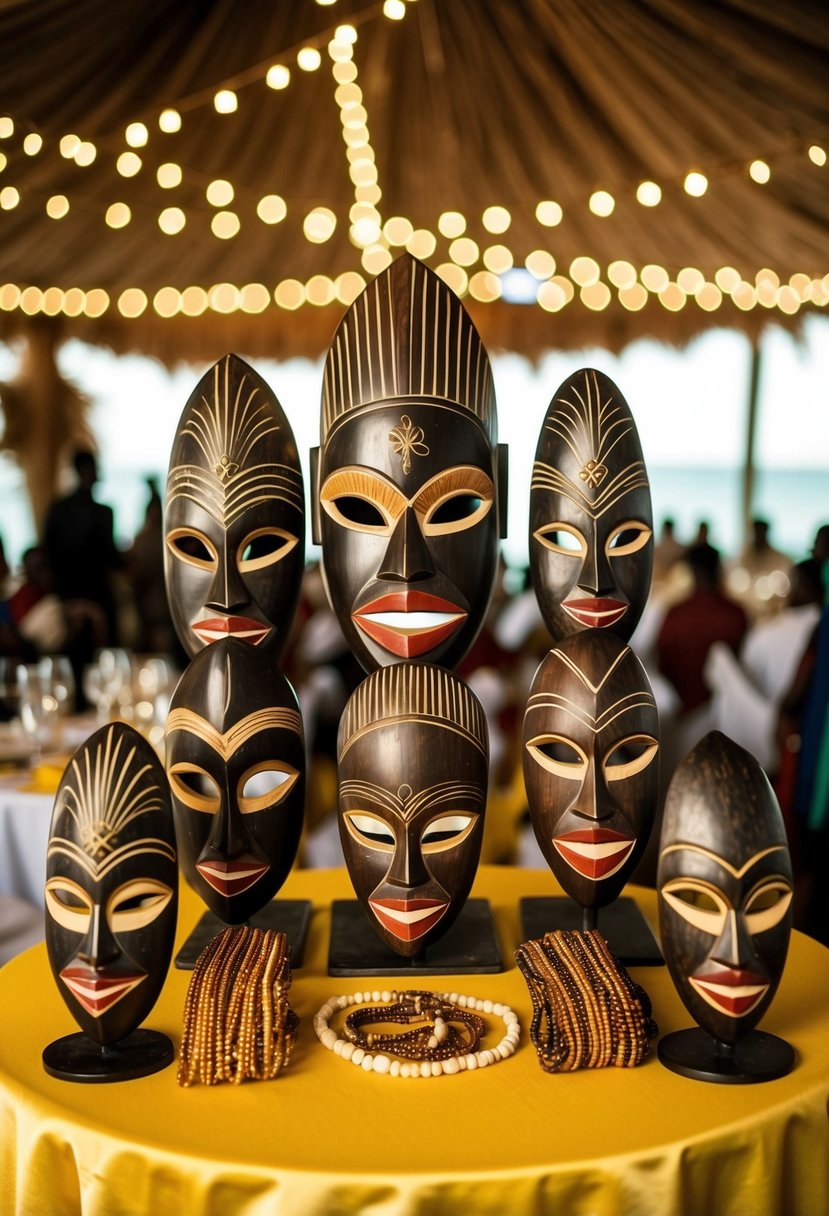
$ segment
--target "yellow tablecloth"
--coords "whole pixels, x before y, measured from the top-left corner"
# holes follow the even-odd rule
[[[691,1216],[825,1215],[829,1210],[829,951],[794,933],[785,977],[762,1027],[787,1038],[798,1051],[798,1066],[788,1077],[758,1086],[720,1086],[691,1081],[664,1070],[654,1055],[637,1070],[605,1070],[564,1075],[543,1074],[527,1035],[531,1001],[512,954],[520,939],[518,898],[556,892],[549,873],[483,866],[472,894],[491,899],[507,969],[502,974],[416,981],[404,986],[452,990],[510,1003],[522,1018],[522,1044],[513,1058],[481,1071],[418,1081],[367,1074],[321,1048],[312,1030],[312,1015],[328,996],[389,984],[326,976],[330,900],[353,894],[345,871],[296,871],[280,894],[314,901],[305,966],[295,971],[291,1000],[302,1021],[290,1067],[273,1082],[183,1090],[176,1086],[174,1066],[146,1079],[110,1085],[76,1085],[49,1078],[39,1063],[44,1044],[76,1029],[52,981],[44,946],[37,946],[0,970],[0,1212],[28,1216],[334,1216],[356,1212],[384,1216],[565,1213],[569,1216]],[[663,967],[632,972],[650,993],[662,1033],[691,1024]],[[173,971],[146,1025],[164,1031],[178,1044],[189,973]],[[185,888],[180,917],[180,937],[192,927],[201,908]],[[651,925],[656,926],[654,893],[633,890]]]

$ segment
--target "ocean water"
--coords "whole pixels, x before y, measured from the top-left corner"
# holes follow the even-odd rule
[[[742,482],[739,468],[649,466],[656,536],[664,517],[675,519],[677,538],[686,543],[695,536],[701,519],[710,523],[710,541],[720,549],[725,559],[738,551],[741,545]],[[754,513],[769,519],[771,543],[797,560],[807,557],[818,525],[829,522],[829,469],[766,469],[756,473]],[[118,542],[126,546],[141,526],[147,496],[144,475],[154,472],[163,490],[167,466],[138,471],[133,468],[111,469],[96,489],[96,497],[114,508]],[[34,530],[20,473],[12,464],[0,460],[0,532],[10,561],[15,565],[25,547],[33,542]],[[510,475],[509,535],[504,543],[504,555],[509,565],[520,566],[527,564],[528,477],[521,477],[514,468]]]

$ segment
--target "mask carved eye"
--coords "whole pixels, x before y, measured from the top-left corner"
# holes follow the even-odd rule
[[[635,553],[644,547],[652,536],[652,530],[646,525],[638,521],[626,521],[613,530],[606,542],[605,550],[607,555],[611,557],[625,556]]]
[[[587,544],[581,533],[573,527],[559,522],[554,522],[537,529],[533,534],[535,539],[554,553],[571,557],[584,557],[587,552]]]
[[[786,914],[792,901],[793,893],[791,886],[785,879],[777,879],[764,883],[753,891],[747,899],[744,910],[746,923],[749,932],[754,935],[767,931],[780,923]]]
[[[636,735],[619,741],[606,755],[603,762],[605,777],[609,782],[627,779],[636,775],[649,766],[658,751],[658,742],[650,736]]]
[[[714,937],[719,937],[723,931],[730,906],[718,890],[698,880],[687,878],[678,878],[665,884],[662,889],[662,896],[673,910],[695,928]]]
[[[242,542],[237,552],[237,565],[240,573],[247,574],[267,567],[282,559],[296,546],[298,538],[287,531],[275,528],[263,528],[252,533]]]
[[[588,760],[584,752],[574,742],[555,735],[540,735],[528,741],[526,745],[529,752],[540,765],[555,775],[570,780],[582,780],[587,770]]]
[[[469,836],[478,819],[478,815],[460,814],[444,815],[430,822],[424,831],[421,840],[424,854],[435,853],[455,847]]]
[[[168,769],[168,775],[174,794],[190,809],[209,814],[215,814],[219,809],[221,802],[221,795],[217,783],[207,772],[196,765],[186,762],[179,762]]]
[[[249,814],[274,807],[284,800],[299,778],[299,772],[287,764],[277,761],[265,761],[246,771],[240,780],[238,786],[238,804],[241,814]]]
[[[202,533],[195,529],[180,528],[168,533],[166,540],[167,545],[175,557],[190,565],[213,572],[219,559],[212,541]]]
[[[494,499],[494,486],[488,475],[479,467],[462,465],[445,470],[426,483],[417,494],[413,504],[425,536],[437,536],[460,532],[477,524],[488,514]]]
[[[377,851],[393,853],[395,842],[394,833],[388,824],[378,817],[364,812],[346,811],[344,817],[347,829],[353,838],[361,845]]]
[[[84,935],[88,932],[93,908],[93,902],[90,895],[76,883],[69,879],[58,877],[48,879],[45,888],[45,899],[47,908],[54,921],[63,928],[71,932]]]
[[[154,879],[136,879],[123,884],[110,896],[107,906],[108,921],[113,933],[131,932],[145,927],[154,921],[169,904],[173,896],[173,890],[168,886]]]
[[[351,530],[384,535],[390,534],[399,516],[405,507],[407,501],[398,489],[381,478],[358,468],[345,468],[336,471],[327,478],[320,491],[320,502],[327,514],[339,524]]]

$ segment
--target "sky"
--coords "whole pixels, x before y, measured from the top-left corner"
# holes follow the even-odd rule
[[[743,462],[751,353],[749,339],[733,330],[713,330],[679,350],[647,339],[630,345],[619,357],[598,349],[552,353],[535,367],[519,356],[500,356],[492,360],[501,438],[510,448],[509,536],[504,548],[508,561],[520,565],[525,559],[530,470],[544,413],[558,385],[580,367],[598,367],[615,381],[633,410],[648,468],[738,470]],[[97,496],[115,506],[118,535],[127,540],[140,526],[146,494],[142,477],[155,472],[163,482],[178,417],[204,368],[182,365],[171,372],[156,362],[139,356],[116,357],[109,351],[70,340],[59,352],[61,371],[94,399],[91,423],[98,440],[103,479]],[[763,468],[823,470],[827,477],[811,479],[815,518],[829,516],[829,321],[821,316],[807,319],[800,340],[778,327],[769,328],[763,340],[756,464]],[[319,410],[322,361],[294,360],[280,365],[261,359],[251,360],[277,394],[291,422],[307,474],[307,453],[319,440]],[[0,457],[0,531],[13,558],[31,539],[32,528],[16,468]],[[733,546],[739,524],[739,488],[736,480],[734,493],[710,503],[711,512],[720,512],[720,536]],[[0,381],[15,376],[16,351],[0,344]],[[776,502],[786,532],[785,512],[798,510],[795,500]],[[669,508],[682,514],[679,500]],[[795,521],[787,520],[793,541]],[[662,505],[654,500],[655,518]]]

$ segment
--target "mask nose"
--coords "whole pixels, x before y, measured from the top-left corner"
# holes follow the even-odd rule
[[[755,955],[751,936],[746,929],[743,917],[731,908],[727,914],[725,925],[712,954],[714,961],[731,968],[756,970]],[[753,967],[748,965],[754,963]]]
[[[592,542],[588,546],[588,551],[584,559],[578,582],[580,588],[589,592],[593,597],[599,597],[608,595],[614,591],[616,586],[609,558],[604,551],[604,545],[594,531]]]
[[[227,546],[219,553],[217,569],[209,591],[205,607],[227,613],[234,609],[242,608],[249,603],[249,596],[244,583],[236,567],[235,556],[227,551]]]
[[[425,864],[419,842],[411,839],[405,831],[396,844],[392,862],[385,880],[389,884],[402,887],[413,888],[422,886],[430,881],[430,876]]]
[[[380,579],[411,581],[428,578],[434,575],[435,570],[428,547],[422,533],[413,508],[407,507],[393,530],[389,543],[378,573]]]
[[[213,819],[210,832],[203,852],[212,856],[231,859],[249,850],[250,846],[247,834],[244,828],[241,814],[223,790],[220,807]]]
[[[571,808],[572,812],[585,818],[598,821],[609,817],[615,809],[615,805],[610,797],[606,784],[600,775],[596,762],[591,758],[588,762],[588,767],[578,794]]]
[[[103,909],[100,904],[94,904],[91,923],[86,939],[78,953],[78,957],[88,965],[96,970],[102,970],[116,960],[120,956],[120,951],[108,923]]]

